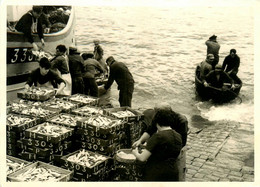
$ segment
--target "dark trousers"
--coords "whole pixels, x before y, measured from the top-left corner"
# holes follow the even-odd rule
[[[84,94],[84,85],[83,78],[81,77],[72,77],[72,95],[75,94],[79,93],[80,94]]]
[[[98,86],[96,82],[95,78],[84,78],[84,92],[86,95],[95,96],[93,97],[98,97]]]
[[[119,99],[120,107],[127,106],[131,107],[132,95],[133,95],[134,87],[134,83],[129,83],[126,85],[121,89],[120,88],[119,95]]]

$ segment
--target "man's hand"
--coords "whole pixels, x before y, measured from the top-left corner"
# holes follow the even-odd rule
[[[138,141],[137,139],[137,141],[133,143],[132,148],[135,148],[140,146],[141,144],[140,138]]]
[[[205,87],[208,87],[208,83],[206,81],[203,83]]]

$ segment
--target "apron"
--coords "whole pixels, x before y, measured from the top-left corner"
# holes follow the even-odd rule
[[[71,95],[72,84],[71,77],[70,73],[66,73],[68,74],[62,74],[61,77],[66,83],[66,87],[61,91],[60,95]]]

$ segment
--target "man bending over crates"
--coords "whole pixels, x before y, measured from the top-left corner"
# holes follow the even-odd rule
[[[163,109],[164,110],[168,111],[169,115],[172,116],[172,122],[170,126],[171,128],[181,135],[182,143],[182,149],[177,159],[177,164],[179,172],[179,181],[185,181],[186,163],[186,148],[185,146],[187,141],[188,127],[188,122],[186,116],[180,114],[173,111],[170,106],[164,105],[162,106],[156,107],[153,109],[148,109],[143,112],[144,116],[144,118],[143,122],[146,126],[147,127],[145,131],[141,137],[135,142],[133,143],[132,147],[135,148],[145,143],[152,135],[156,133],[157,129],[156,125],[154,121],[154,117],[157,112],[158,111]]]
[[[58,88],[56,92],[56,95],[60,94],[66,85],[65,81],[56,73],[52,70],[50,70],[51,66],[51,64],[47,58],[43,57],[44,58],[41,58],[39,63],[40,67],[34,70],[30,75],[25,85],[25,89],[27,89],[28,90],[31,86],[48,88]]]

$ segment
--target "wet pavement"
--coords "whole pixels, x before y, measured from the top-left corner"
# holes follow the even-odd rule
[[[187,145],[186,164],[187,169],[186,178],[186,182],[212,182],[221,181],[225,182],[229,181],[244,182],[254,182],[254,124],[249,124],[223,121],[211,122],[204,121],[204,125],[200,126],[195,124],[190,128]]]

